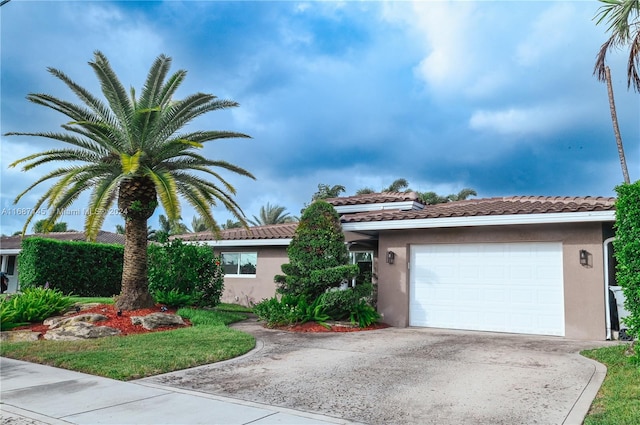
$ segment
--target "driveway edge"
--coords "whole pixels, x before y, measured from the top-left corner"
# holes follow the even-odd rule
[[[590,407],[598,392],[606,376],[607,370],[606,366],[596,361],[580,355],[581,358],[591,362],[594,367],[594,371],[589,381],[578,398],[564,421],[562,425],[581,425],[583,422],[588,412]]]

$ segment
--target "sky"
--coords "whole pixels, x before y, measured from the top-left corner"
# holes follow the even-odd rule
[[[248,218],[259,215],[261,205],[280,205],[296,217],[321,184],[345,186],[347,196],[365,187],[378,191],[399,178],[407,179],[412,190],[448,195],[470,187],[481,197],[528,195],[555,196],[615,196],[615,188],[623,179],[611,121],[606,85],[593,76],[594,57],[607,37],[606,26],[594,23],[599,1],[257,1],[44,1],[12,0],[0,9],[0,233],[9,235],[23,228],[27,213],[49,186],[38,185],[14,205],[15,197],[54,166],[46,165],[26,172],[8,167],[14,160],[61,145],[44,138],[5,136],[7,132],[58,131],[67,117],[24,99],[30,93],[47,93],[69,101],[79,102],[63,83],[47,72],[48,66],[59,69],[96,95],[101,91],[88,63],[97,49],[105,54],[125,87],[140,90],[153,60],[162,53],[173,58],[172,71],[189,71],[175,98],[202,92],[238,102],[241,106],[200,116],[187,129],[226,130],[249,134],[252,139],[225,139],[207,144],[201,153],[208,158],[227,161],[249,170],[257,180],[222,171],[222,175],[238,189],[235,198]],[[609,55],[619,122],[632,182],[640,178],[640,94],[627,89],[625,51]],[[82,230],[89,196],[79,199],[61,219],[72,229]],[[113,231],[124,220],[114,212],[107,217],[102,230]],[[183,199],[181,216],[188,227],[196,213]],[[214,217],[221,224],[233,216],[221,207],[214,208]],[[158,229],[159,209],[148,223]],[[42,211],[34,220],[47,218]]]

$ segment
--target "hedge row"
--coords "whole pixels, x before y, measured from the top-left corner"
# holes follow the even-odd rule
[[[44,286],[48,283],[50,288],[55,288],[66,294],[73,294],[77,296],[109,297],[120,293],[124,249],[123,245],[80,242],[59,241],[45,238],[31,237],[22,240],[22,248],[19,258],[19,280],[21,289]]]

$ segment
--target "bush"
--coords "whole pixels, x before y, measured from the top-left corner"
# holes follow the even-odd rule
[[[375,323],[380,319],[380,315],[373,307],[368,304],[363,300],[360,300],[353,308],[350,314],[350,320],[352,324],[357,325],[362,328],[369,326]]]
[[[618,282],[623,289],[625,297],[625,307],[631,314],[623,320],[629,328],[629,334],[636,338],[640,337],[640,180],[632,184],[619,185],[616,189],[618,196],[616,203],[616,219],[615,226],[616,238],[614,242],[614,251],[617,262],[616,277]],[[640,361],[640,347],[636,342],[636,358]]]
[[[186,244],[177,239],[163,245],[149,245],[148,265],[149,287],[150,292],[154,294],[167,294],[172,291],[176,293],[191,296],[195,304],[202,306],[214,306],[218,304],[224,287],[224,275],[220,260],[209,247],[195,244]]]
[[[22,248],[19,258],[19,281],[22,289],[32,288],[43,286],[48,283],[50,288],[59,290],[65,294],[72,294],[85,297],[110,297],[120,292],[124,249],[123,245],[82,242],[59,241],[45,238],[29,237],[22,240]]]
[[[308,207],[304,211],[293,238],[287,250],[289,263],[282,265],[282,271],[286,274],[276,276],[275,281],[278,285],[278,292],[282,294],[305,296],[307,300],[314,300],[331,287],[337,287],[345,280],[349,280],[357,275],[359,270],[357,265],[350,265],[344,237],[337,212],[331,205],[324,201],[316,201]]]
[[[355,288],[348,288],[344,290],[331,290],[323,294],[319,297],[319,301],[327,315],[334,320],[345,320],[350,318],[352,313],[361,300],[370,296],[372,292],[372,284],[357,285]]]
[[[330,318],[324,312],[318,298],[310,305],[304,295],[284,295],[279,299],[275,297],[261,301],[254,308],[254,313],[270,327],[291,325],[313,321],[323,325]]]
[[[35,288],[27,288],[20,294],[4,298],[0,300],[0,326],[3,330],[12,328],[27,323],[35,323],[40,322],[49,317],[60,314],[69,308],[75,302],[69,297],[65,296],[61,291],[53,289]]]
[[[177,308],[189,306],[196,304],[198,299],[200,298],[199,294],[194,295],[181,293],[177,289],[173,289],[169,291],[157,290],[152,292],[151,294],[154,299],[156,303],[163,304],[168,305],[166,306]]]

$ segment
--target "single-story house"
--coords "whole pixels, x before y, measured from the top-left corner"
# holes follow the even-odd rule
[[[562,336],[577,339],[601,340],[611,337],[608,287],[613,278],[612,241],[614,234],[614,197],[557,197],[521,196],[466,200],[434,205],[424,205],[411,193],[383,193],[327,199],[339,213],[352,261],[359,264],[363,273],[369,272],[377,284],[377,308],[384,322],[397,327],[413,326]],[[223,302],[256,303],[275,294],[274,276],[281,273],[280,265],[288,261],[286,250],[295,232],[296,223],[223,231],[220,240],[208,232],[183,235],[181,239],[205,243],[222,255],[226,273]]]
[[[9,282],[7,293],[13,293],[17,291],[19,287],[18,278],[18,254],[20,254],[23,237],[20,235],[2,236],[0,239],[0,270],[7,275]],[[67,232],[54,232],[43,234],[35,234],[27,235],[23,238],[40,237],[53,239],[61,241],[86,241],[86,236],[84,232],[69,231]],[[99,231],[95,242],[106,243],[114,243],[124,245],[124,235],[103,231]]]

